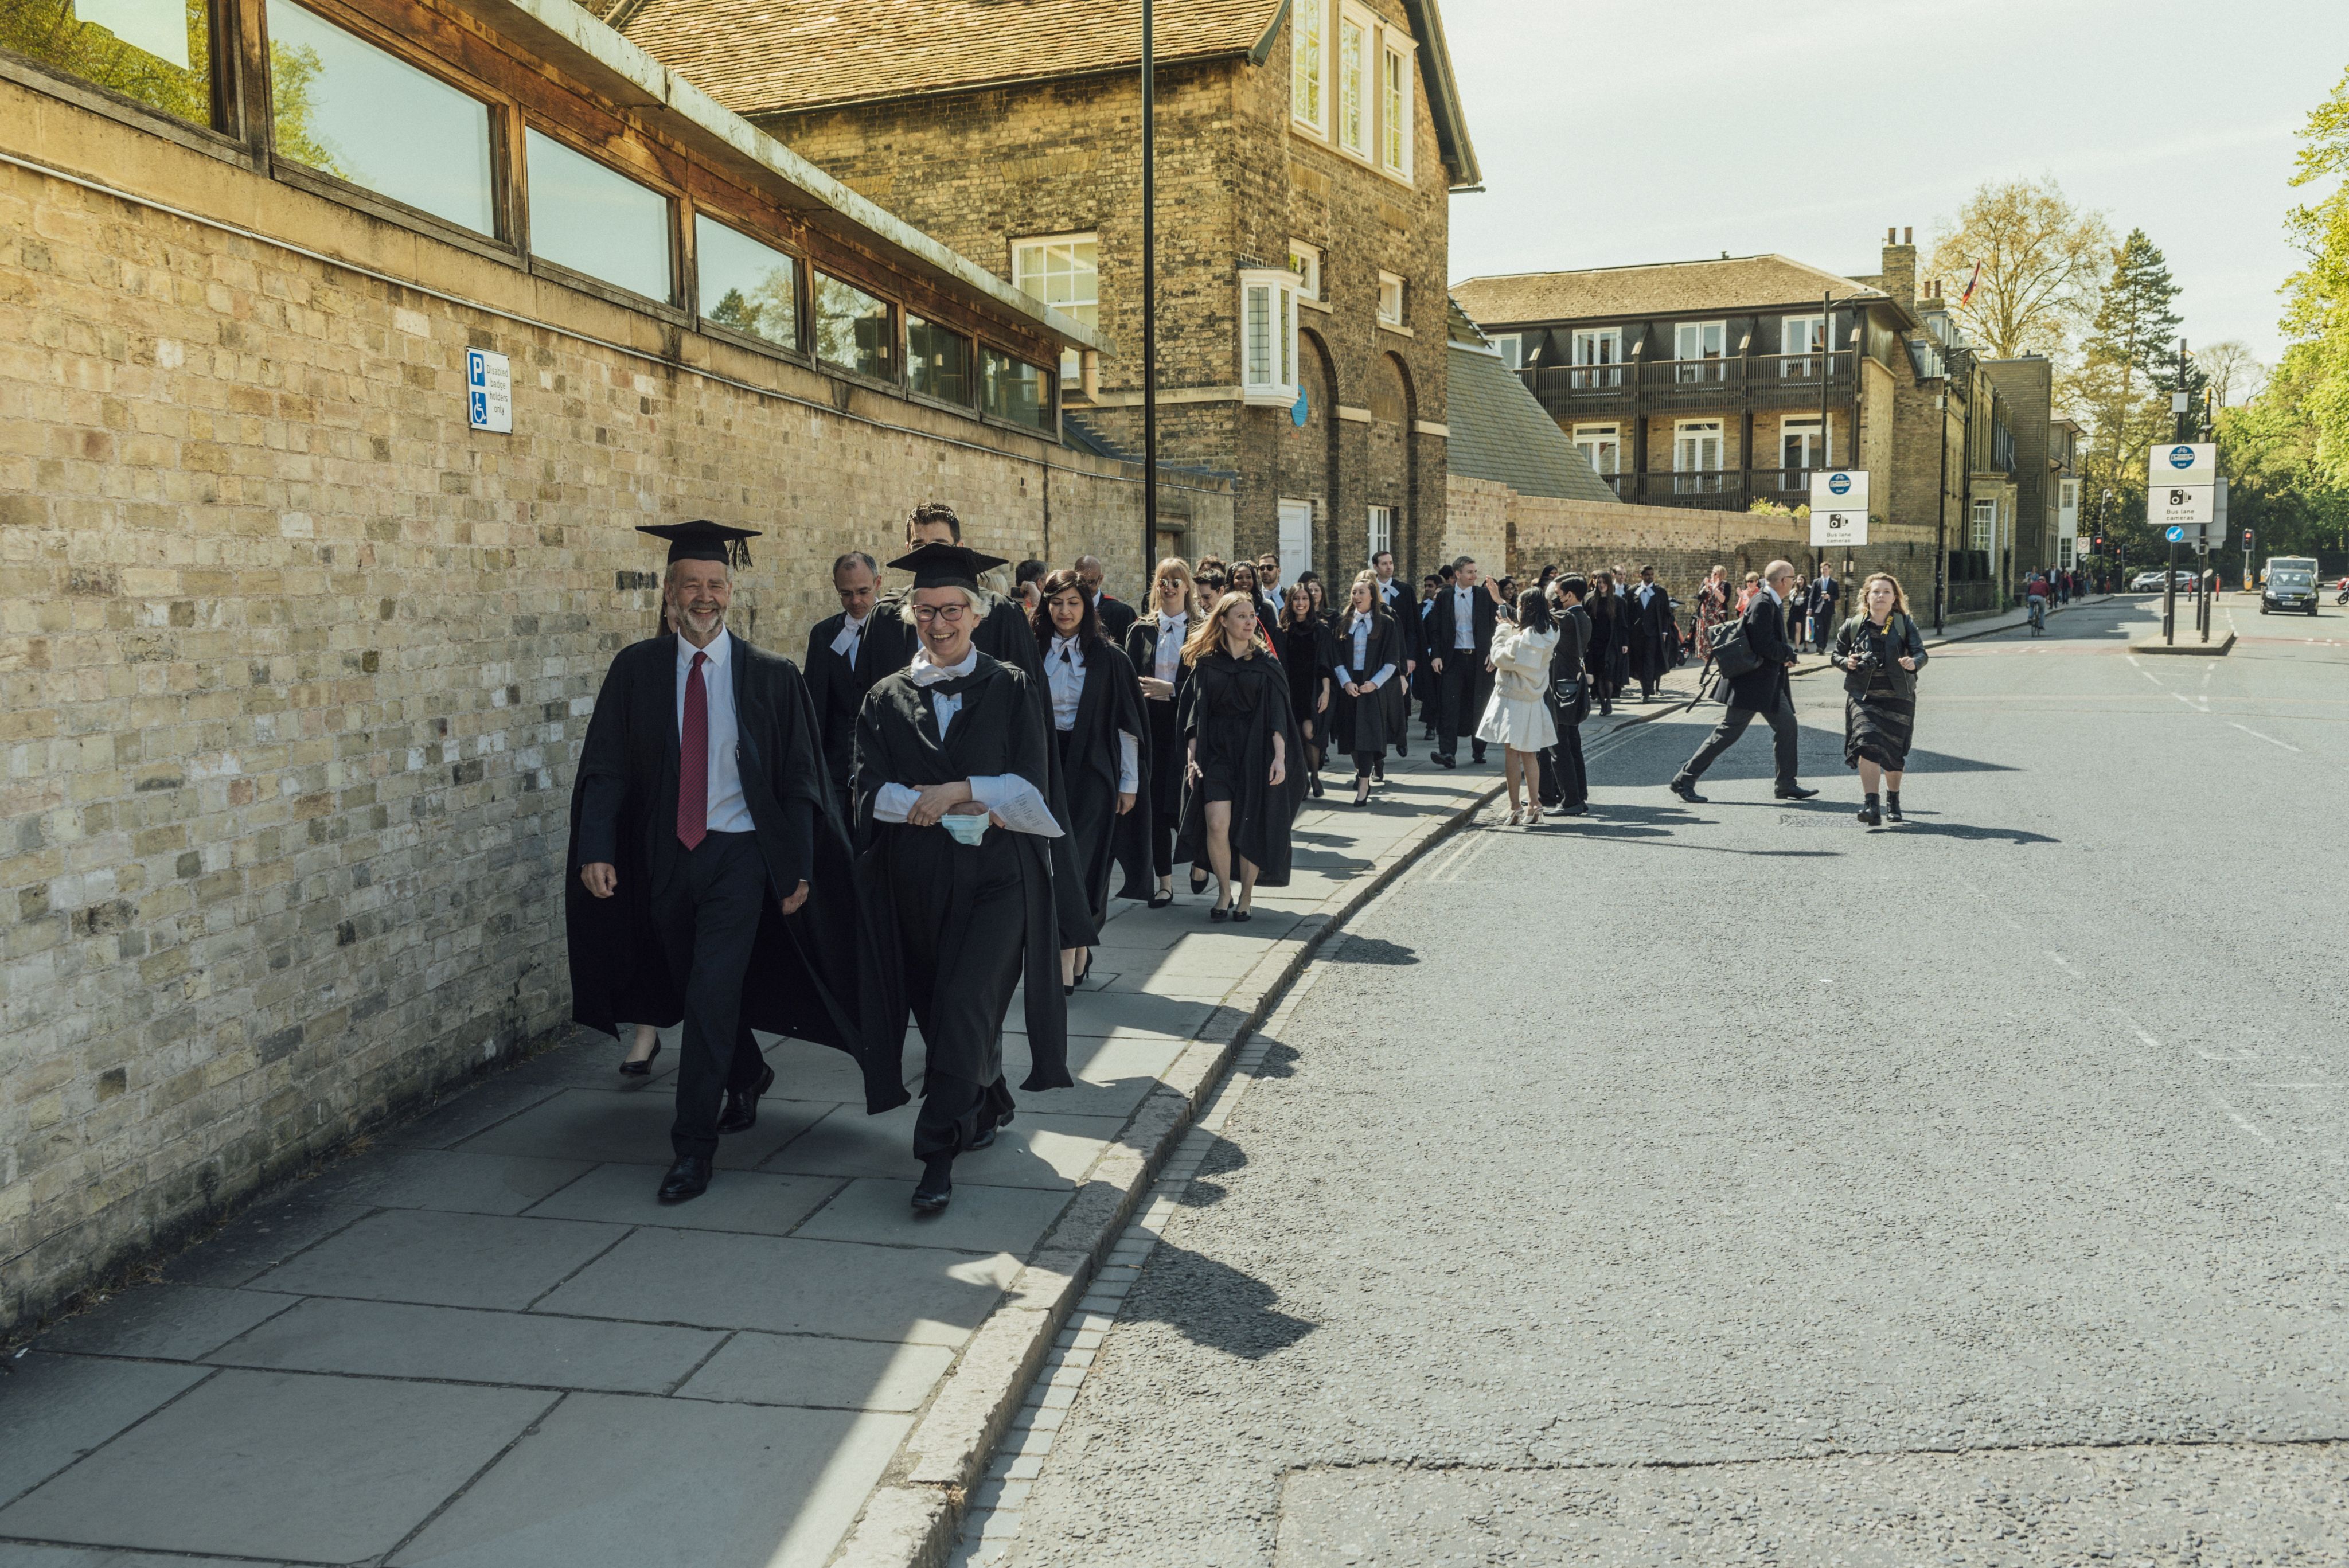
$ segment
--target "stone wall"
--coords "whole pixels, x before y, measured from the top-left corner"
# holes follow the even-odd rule
[[[1086,549],[1130,560],[1142,526],[1137,471],[681,331],[129,128],[0,83],[0,144],[191,212],[228,213],[272,243],[13,166],[0,168],[0,735],[8,838],[1,846],[0,1331],[36,1320],[80,1287],[218,1216],[243,1194],[558,1028],[569,1015],[561,895],[571,769],[595,691],[615,650],[655,629],[658,551],[634,525],[705,516],[761,529],[735,621],[753,640],[795,652],[831,602],[824,566],[842,549],[887,550],[917,500],[951,499],[983,548],[1063,561]],[[468,345],[512,357],[514,433],[471,432],[460,389]],[[1213,483],[1178,493],[1206,539],[1229,548],[1230,494]],[[373,255],[449,299],[296,252],[275,238],[323,254]]]

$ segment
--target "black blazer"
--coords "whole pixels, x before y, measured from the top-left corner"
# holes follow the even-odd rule
[[[1391,581],[1395,593],[1386,597],[1389,614],[1396,620],[1404,659],[1414,662],[1423,661],[1425,656],[1421,639],[1423,625],[1418,607],[1419,601],[1415,590],[1400,575]],[[1340,603],[1331,617],[1333,626],[1346,622],[1351,614],[1350,599]],[[1399,670],[1397,680],[1402,678]]]
[[[1457,651],[1454,610],[1457,590],[1447,588],[1438,593],[1424,621],[1424,657],[1430,659],[1449,659]],[[1480,667],[1488,656],[1498,615],[1498,603],[1481,581],[1472,592],[1474,658]]]
[[[1757,592],[1743,617],[1747,644],[1763,662],[1744,675],[1716,681],[1715,698],[1733,707],[1769,711],[1784,698],[1791,700],[1791,689],[1785,666],[1796,657],[1785,628],[1785,610],[1765,591]]]
[[[1133,607],[1113,597],[1104,591],[1096,596],[1094,607],[1103,636],[1122,648],[1126,637],[1137,619],[1137,613]]]

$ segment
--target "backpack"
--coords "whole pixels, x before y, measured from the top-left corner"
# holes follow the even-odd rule
[[[1759,669],[1764,661],[1747,641],[1745,618],[1741,615],[1716,623],[1707,630],[1709,660],[1723,677],[1733,680]]]

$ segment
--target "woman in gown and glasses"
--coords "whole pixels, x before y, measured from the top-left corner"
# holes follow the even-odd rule
[[[1102,635],[1094,600],[1073,569],[1050,571],[1040,583],[1040,604],[1030,619],[1043,661],[1054,739],[1061,769],[1069,856],[1075,886],[1056,888],[1064,992],[1072,992],[1090,970],[1090,950],[1108,916],[1109,883],[1122,818],[1137,807],[1148,727],[1137,679],[1124,654]],[[1128,888],[1137,880],[1129,866]]]
[[[1181,702],[1188,689],[1191,669],[1182,660],[1183,647],[1198,620],[1198,597],[1188,565],[1179,557],[1166,557],[1155,568],[1147,608],[1127,633],[1125,651],[1139,679],[1148,726],[1148,789],[1150,814],[1145,831],[1155,885],[1148,908],[1162,909],[1172,903],[1174,840],[1180,822],[1185,757],[1178,720]],[[1204,867],[1194,867],[1190,891],[1201,893],[1206,881]]]
[[[858,875],[869,939],[865,1017],[868,1055],[874,1061],[900,1060],[909,1012],[926,1045],[924,1096],[913,1144],[925,1170],[912,1198],[916,1211],[934,1214],[947,1206],[956,1156],[988,1147],[1014,1111],[1003,1068],[1002,1027],[1013,993],[1023,983],[1030,1067],[1022,1092],[1070,1086],[1050,843],[1062,832],[1050,807],[1052,753],[1047,710],[1024,670],[979,652],[972,642],[984,611],[978,574],[997,562],[957,545],[927,544],[890,565],[916,574],[902,609],[919,643],[909,665],[876,681],[860,710],[854,776]]]

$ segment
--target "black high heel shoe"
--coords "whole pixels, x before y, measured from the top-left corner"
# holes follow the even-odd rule
[[[648,1076],[652,1064],[661,1053],[662,1044],[657,1040],[652,1051],[641,1061],[624,1060],[617,1070],[624,1075]]]
[[[1367,805],[1371,794],[1371,780],[1366,776],[1358,776],[1356,783],[1356,788],[1352,804],[1359,808]]]

